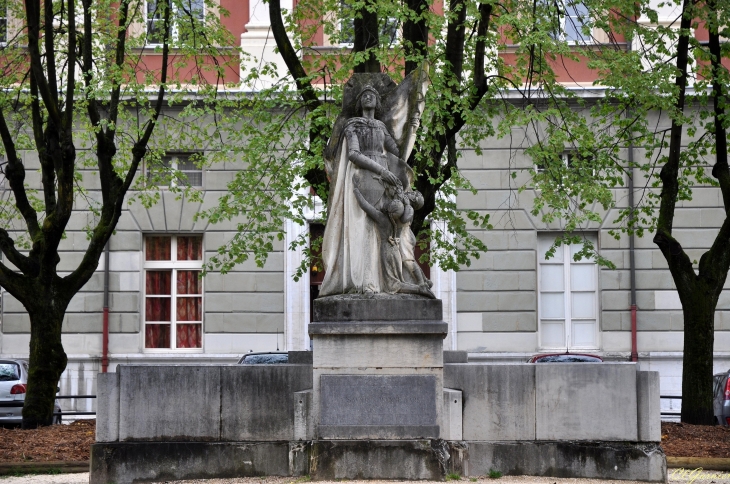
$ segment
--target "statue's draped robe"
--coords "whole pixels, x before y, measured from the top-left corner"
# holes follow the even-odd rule
[[[349,120],[344,130],[337,159],[337,175],[330,202],[330,211],[324,235],[322,248],[324,256],[325,277],[319,295],[328,295],[350,293],[386,292],[391,287],[382,287],[383,278],[378,230],[374,223],[360,207],[354,194],[353,175],[360,179],[360,184],[384,183],[377,174],[367,169],[360,168],[348,159],[350,150],[358,151],[384,168],[388,168],[388,153],[398,153],[398,148],[384,123],[378,120],[359,117]],[[379,209],[381,200],[371,200],[372,204]]]
[[[428,66],[424,65],[411,73],[382,99],[382,121],[354,116],[350,108],[355,106],[358,93],[362,92],[363,83],[367,82],[384,87],[383,95],[396,84],[385,74],[356,74],[345,86],[343,104],[344,108],[333,128],[333,135],[325,151],[325,168],[331,181],[328,216],[322,247],[325,276],[319,296],[371,292],[395,292],[400,285],[392,277],[414,283],[408,271],[389,267],[384,275],[378,231],[373,220],[360,207],[354,194],[353,174],[361,179],[361,191],[372,205],[379,209],[380,205],[371,190],[368,195],[362,186],[377,180],[363,180],[378,175],[349,161],[349,150],[356,142],[360,152],[396,175],[402,182],[404,189],[409,190],[414,180],[413,170],[400,160],[408,159],[414,144],[416,131],[425,103],[425,95],[428,82]],[[413,260],[415,236],[407,225],[401,231],[399,249],[402,261]],[[392,254],[390,265],[398,257]],[[363,76],[362,80],[355,80],[355,76]]]

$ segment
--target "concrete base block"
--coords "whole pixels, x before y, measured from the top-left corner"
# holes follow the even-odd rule
[[[119,373],[100,373],[97,377],[97,415],[96,438],[97,442],[112,442],[119,440],[119,404],[120,400],[119,389]]]
[[[445,350],[443,353],[443,360],[444,364],[468,363],[468,351],[459,351]]]
[[[299,392],[294,392],[293,396],[294,402],[294,440],[298,441],[307,440],[312,440],[314,433],[312,404],[313,395],[311,389]]]
[[[359,441],[323,441],[313,442],[310,463],[310,475],[315,480],[356,479],[437,480],[443,480],[449,455],[445,441],[435,440]]]
[[[357,479],[443,480],[447,473],[456,473],[463,476],[483,476],[496,469],[506,475],[527,475],[566,478],[590,478],[663,482],[667,481],[666,458],[657,443],[588,442],[473,442],[424,439],[420,440],[354,440],[275,442],[129,442],[99,443],[92,445],[90,484],[120,484],[182,480],[261,476],[300,476],[309,474],[314,480]]]
[[[659,372],[655,371],[639,371],[637,374],[637,400],[638,410],[637,414],[638,424],[638,437],[640,441],[647,442],[661,442],[661,420]]]
[[[461,441],[463,437],[462,427],[463,421],[463,398],[462,391],[444,388],[443,393],[443,408],[441,428],[441,438],[445,440],[454,441]]]
[[[122,484],[144,482],[161,482],[175,480],[202,479],[265,476],[285,476],[306,474],[308,450],[303,444],[284,442],[228,442],[224,443],[202,442],[128,442],[124,443],[99,443],[91,445],[90,484]]]
[[[467,476],[487,475],[490,470],[500,471],[505,475],[527,475],[566,478],[589,478],[659,482],[667,482],[666,457],[658,444],[650,443],[588,442],[571,442],[567,441],[549,442],[468,442],[466,456],[461,458],[461,469],[456,459],[452,464],[452,471]]]
[[[418,296],[402,294],[391,295],[382,293],[377,295],[355,294],[347,294],[317,298],[313,305],[313,322],[377,321],[442,320],[443,316],[442,301],[438,299],[429,299]]]

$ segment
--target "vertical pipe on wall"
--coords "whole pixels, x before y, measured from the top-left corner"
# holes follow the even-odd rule
[[[631,314],[631,353],[630,358],[632,362],[638,362],[637,325],[636,284],[635,275],[635,243],[633,230],[629,235],[630,253],[630,290],[631,304],[630,308]],[[628,176],[629,200],[630,213],[629,220],[630,226],[633,227],[634,217],[634,184],[633,182],[634,170],[633,166],[634,162],[634,147],[633,142],[630,142],[628,148],[629,178]],[[627,52],[631,53],[632,47],[632,37],[627,39]],[[630,117],[632,112],[629,108],[626,115]]]
[[[636,292],[635,263],[635,257],[634,232],[629,234],[630,254],[630,268],[631,316],[631,362],[638,362],[637,335],[637,315]],[[632,211],[629,219],[633,221],[634,198],[633,171],[633,144],[630,144],[628,156],[630,165],[629,184],[629,204]]]
[[[635,244],[633,230],[629,235],[629,240],[630,284],[631,304],[630,308],[631,312],[631,362],[638,362],[637,336],[637,316],[636,293],[635,260]],[[628,182],[629,193],[630,219],[629,217],[630,225],[634,220],[634,186],[633,179],[634,171],[633,167],[634,157],[634,144],[630,143],[628,149],[629,175]]]
[[[108,240],[104,250],[105,263],[104,268],[104,290],[103,313],[103,323],[102,346],[102,362],[101,360],[102,373],[107,373],[109,361],[108,354],[109,326],[109,246],[110,244]]]

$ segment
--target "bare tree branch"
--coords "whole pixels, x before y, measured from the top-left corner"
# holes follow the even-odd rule
[[[14,241],[5,229],[0,228],[0,249],[10,262],[20,269],[26,276],[33,277],[37,276],[39,271],[39,266],[37,261],[28,257],[20,252],[16,249]]]
[[[15,204],[17,208],[24,220],[31,238],[35,238],[40,229],[37,217],[37,213],[30,204],[24,184],[25,178],[25,169],[22,161],[18,158],[18,154],[13,139],[6,122],[4,112],[0,108],[0,137],[4,145],[7,158],[7,165],[5,169],[5,176],[9,183],[15,199]]]
[[[40,0],[25,0],[26,9],[28,40],[28,51],[31,67],[38,91],[46,107],[49,117],[54,123],[58,124],[61,117],[57,101],[57,95],[46,79],[44,73],[40,50],[40,11],[41,7]],[[53,37],[52,26],[52,4],[48,2],[46,10],[50,10],[51,22],[47,23],[46,30],[51,29],[50,35],[45,37],[46,42],[52,42]],[[47,62],[51,65],[52,58],[47,58]],[[51,45],[51,52],[53,52],[52,43]]]
[[[279,52],[294,80],[298,91],[304,100],[310,112],[321,106],[321,102],[317,93],[314,89],[302,65],[298,55],[294,49],[287,35],[282,16],[280,0],[269,0],[269,11],[271,23],[271,29]]]

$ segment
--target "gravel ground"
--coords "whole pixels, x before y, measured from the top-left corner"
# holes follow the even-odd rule
[[[636,481],[628,481],[585,479],[563,479],[543,477],[515,476],[506,476],[498,479],[480,478],[464,478],[457,482],[466,484],[473,482],[480,484],[647,484]],[[722,472],[695,470],[681,470],[669,469],[669,484],[730,484],[730,472]],[[0,484],[80,484],[89,482],[89,473],[80,473],[77,474],[41,475],[18,477],[0,477]],[[308,482],[304,479],[280,478],[240,478],[236,479],[225,479],[169,481],[165,484],[302,484]],[[349,484],[393,484],[407,482],[415,484],[444,484],[437,481],[371,481],[346,481]],[[341,484],[345,481],[321,481],[316,484]]]

